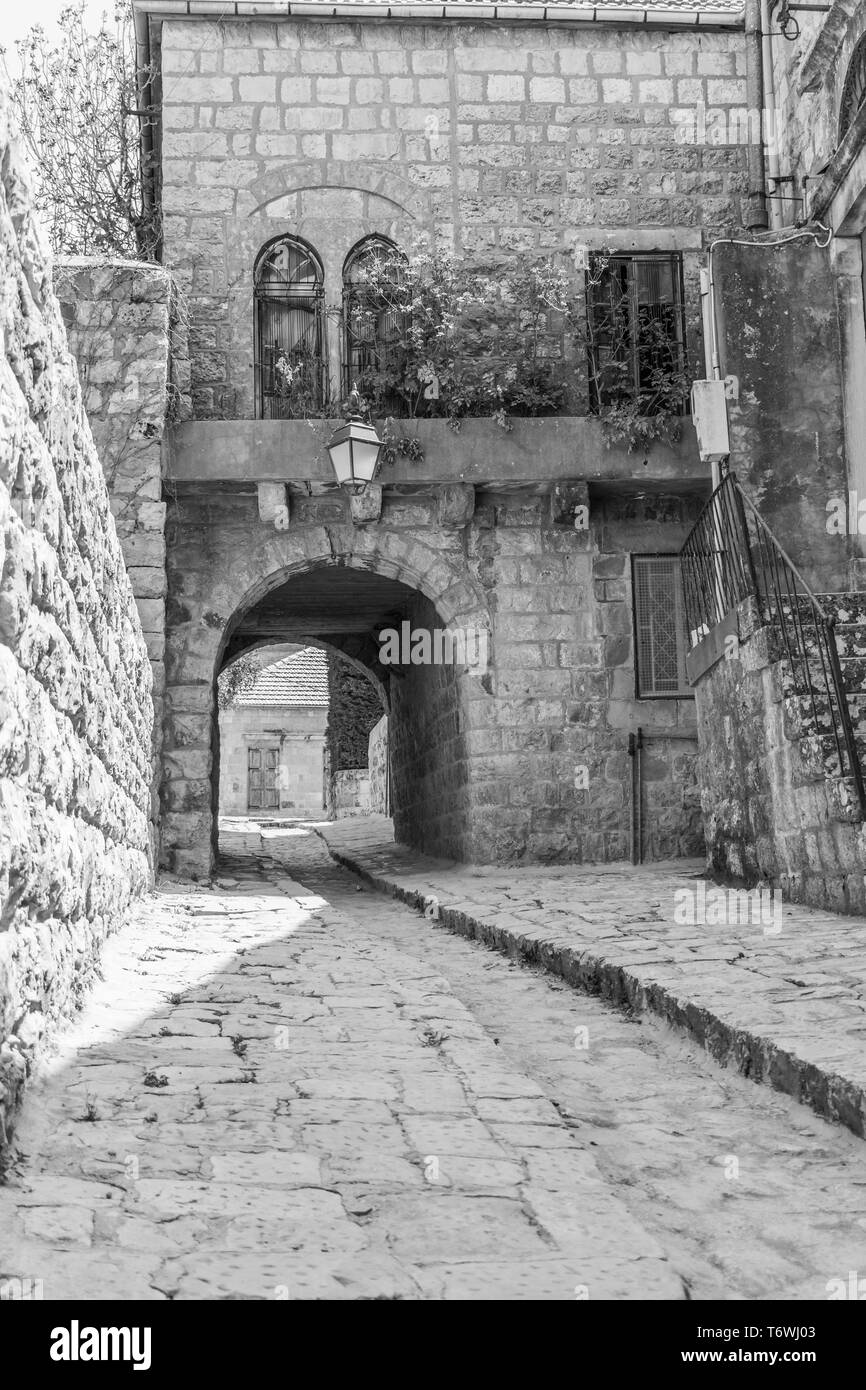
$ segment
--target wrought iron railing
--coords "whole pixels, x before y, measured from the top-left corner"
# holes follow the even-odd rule
[[[866,818],[866,791],[834,631],[834,618],[828,614],[732,473],[727,475],[705,505],[681,552],[685,609],[691,646],[695,646],[730,611],[749,597],[754,600],[759,620],[775,629],[791,675],[792,692],[799,697],[808,732],[831,737],[841,775],[852,778],[862,813]]]

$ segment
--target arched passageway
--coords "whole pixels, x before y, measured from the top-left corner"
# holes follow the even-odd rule
[[[315,554],[310,531],[285,535],[261,526],[244,542],[236,535],[237,516],[226,515],[226,528],[210,526],[206,553],[197,562],[188,549],[170,552],[163,811],[163,860],[169,868],[202,876],[211,871],[218,842],[220,759],[216,685],[221,671],[240,655],[263,645],[312,643],[332,649],[373,680],[389,718],[390,806],[398,838],[431,852],[456,858],[473,858],[472,780],[468,736],[483,707],[491,704],[487,671],[489,620],[462,555],[442,556],[414,539],[380,531],[371,549],[369,532],[354,528],[321,530],[317,537],[324,553]]]
[[[468,820],[468,768],[465,739],[465,681],[478,661],[479,649],[461,651],[446,645],[446,624],[430,599],[409,584],[372,571],[331,564],[319,565],[291,576],[248,606],[241,606],[227,625],[217,662],[219,669],[245,651],[262,643],[318,643],[342,656],[367,675],[380,693],[382,711],[389,715],[390,799],[398,835],[409,842],[460,851]],[[220,750],[217,720],[213,725],[212,797],[215,848],[218,805]]]

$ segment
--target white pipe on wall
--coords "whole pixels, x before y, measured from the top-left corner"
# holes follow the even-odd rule
[[[782,210],[774,196],[778,191],[780,186],[777,181],[780,173],[778,132],[778,114],[776,108],[770,9],[770,0],[761,0],[761,21],[763,60],[763,101],[762,128],[767,161],[767,174],[770,185],[768,203],[769,220],[771,229],[775,229],[784,222]]]

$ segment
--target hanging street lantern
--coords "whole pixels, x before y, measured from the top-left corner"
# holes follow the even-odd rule
[[[336,430],[327,447],[338,484],[352,494],[361,494],[375,477],[378,466],[382,443],[373,425],[364,420],[361,410],[361,402],[357,387],[353,387],[349,400],[350,413],[347,421]]]

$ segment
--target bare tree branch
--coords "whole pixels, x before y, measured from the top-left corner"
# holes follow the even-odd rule
[[[139,125],[139,97],[130,0],[115,0],[113,20],[103,15],[101,28],[94,34],[86,30],[82,0],[60,12],[60,40],[53,46],[39,24],[16,44],[21,72],[14,79],[9,73],[4,50],[0,51],[20,132],[33,161],[37,209],[45,220],[54,252],[59,255],[98,255],[145,260],[155,259],[159,228],[145,208]]]

